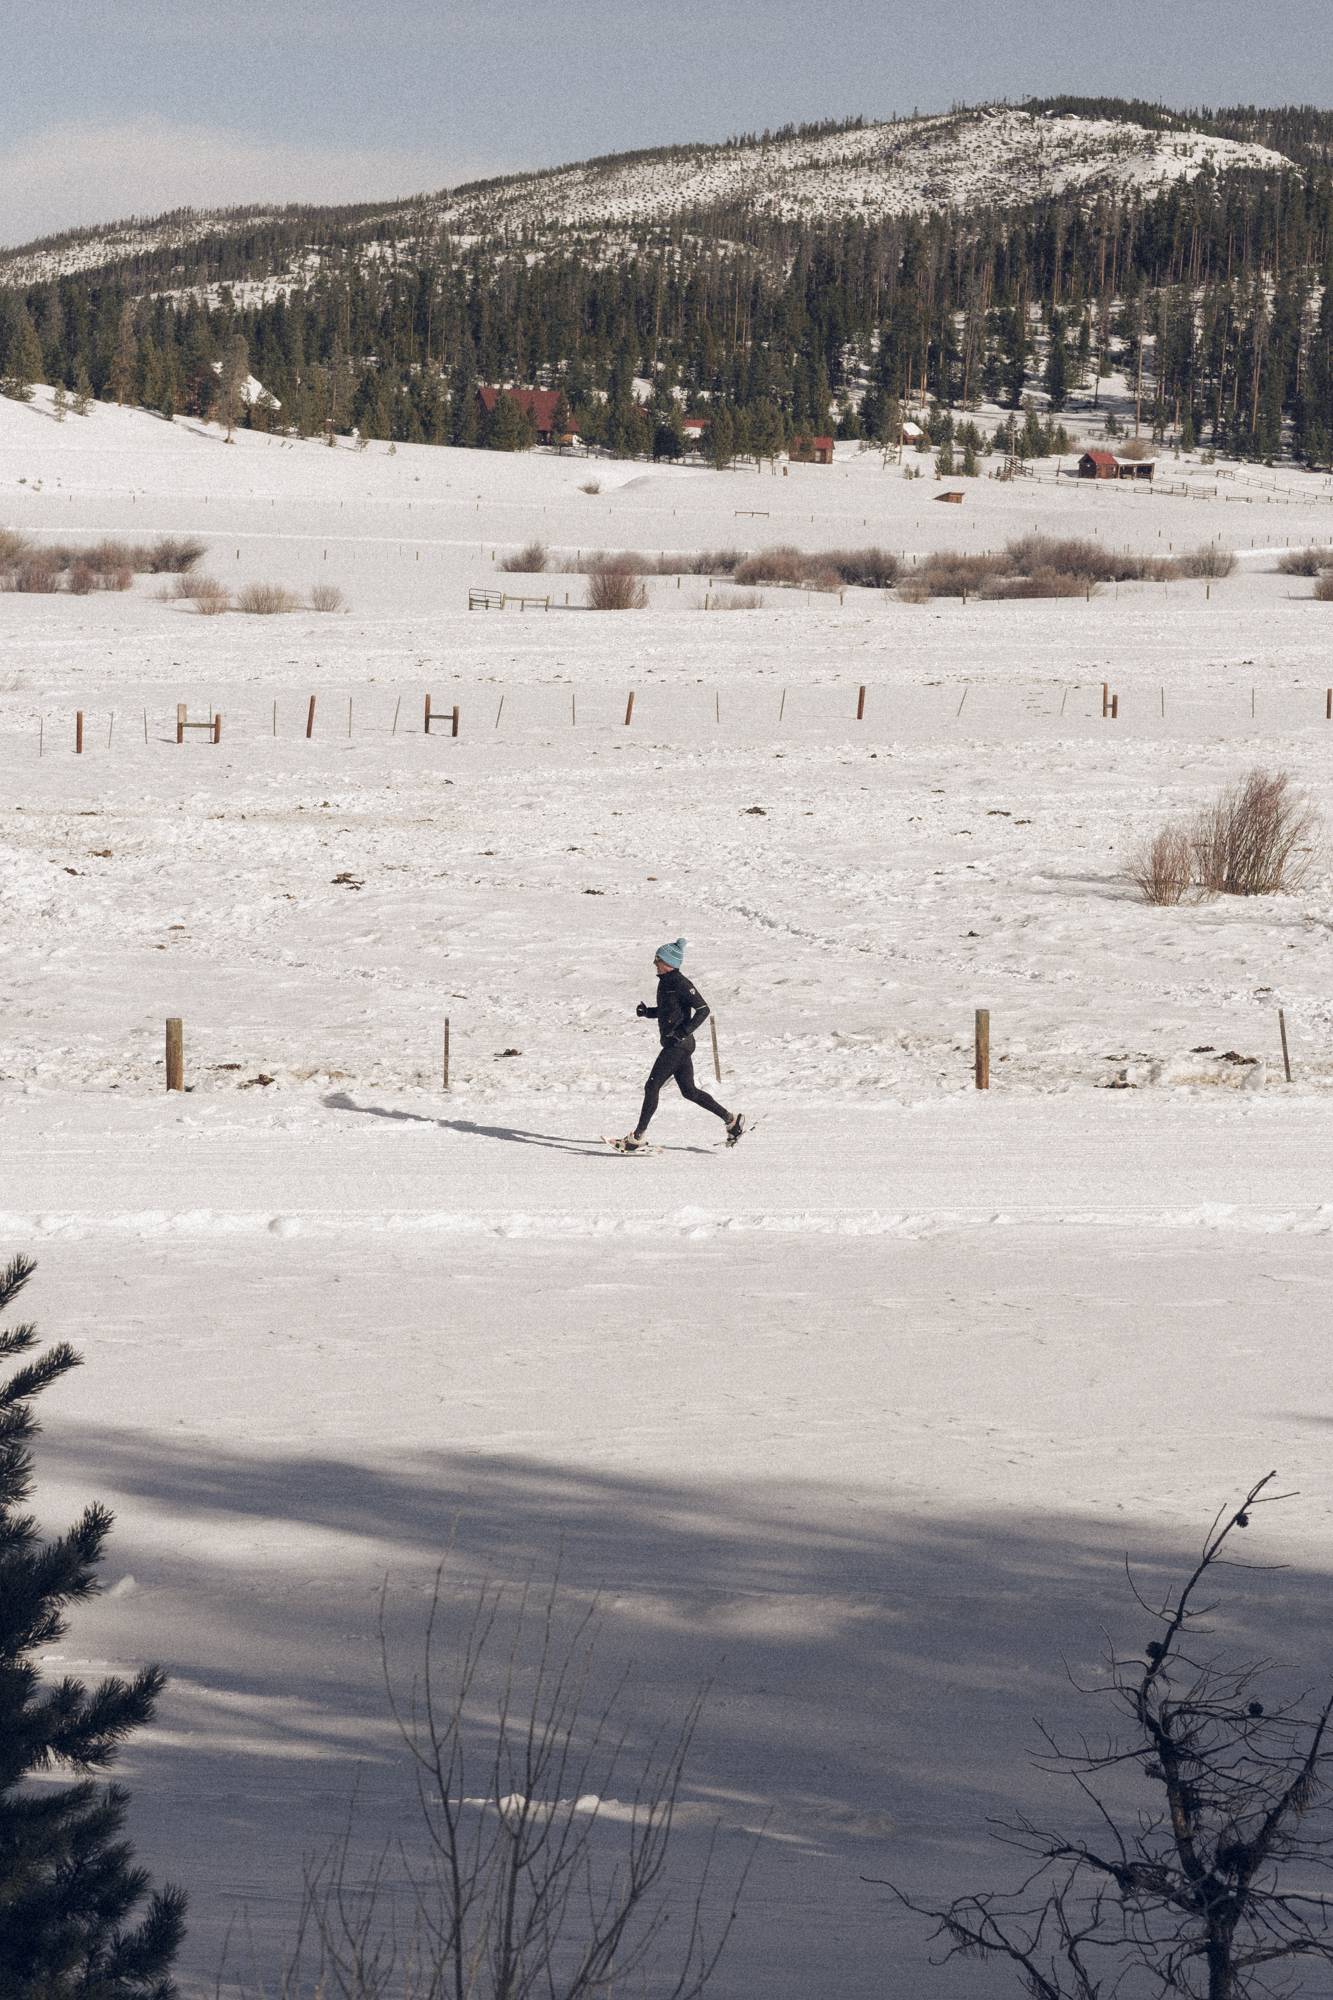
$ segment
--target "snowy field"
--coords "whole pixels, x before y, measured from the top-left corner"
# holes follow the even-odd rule
[[[189,1991],[211,1992],[221,1950],[268,1968],[293,1919],[303,1857],[333,1835],[355,1784],[372,1834],[392,1824],[409,1787],[385,1719],[374,1625],[383,1580],[408,1650],[435,1560],[454,1536],[453,1590],[560,1565],[572,1601],[601,1593],[606,1662],[638,1661],[636,1727],[648,1728],[703,1679],[714,1684],[687,1787],[682,1866],[720,1813],[725,1873],[766,1825],[718,1992],[806,2000],[1007,1990],[964,1966],[922,1981],[923,1945],[866,1875],[946,1894],[1006,1876],[984,1849],[984,1814],[1035,1797],[1032,1719],[1077,1715],[1061,1662],[1095,1661],[1104,1626],[1134,1637],[1121,1553],[1178,1564],[1219,1502],[1274,1465],[1302,1497],[1267,1520],[1267,1547],[1293,1565],[1236,1614],[1268,1651],[1320,1670],[1328,1618],[1328,1238],[1333,1225],[1333,890],[1326,856],[1297,896],[1161,911],[1135,902],[1120,873],[1130,841],[1259,763],[1291,770],[1333,822],[1333,608],[1275,569],[1282,548],[1333,540],[1329,482],[1250,468],[1161,467],[1188,495],[979,479],[956,509],[869,452],[781,477],[383,447],[334,451],[101,408],[57,425],[43,396],[0,406],[0,525],[63,541],[199,533],[223,582],[337,583],[346,614],[201,618],[142,577],[126,595],[0,596],[0,823],[6,951],[0,970],[0,1249],[39,1256],[32,1314],[88,1362],[44,1407],[38,1501],[53,1526],[95,1495],[117,1508],[107,1596],[76,1615],[61,1664],[82,1672],[157,1657],[174,1676],[155,1729],[127,1758],[139,1851],[192,1892]],[[556,598],[551,612],[467,612],[512,549],[802,547],[993,548],[1029,529],[1094,535],[1156,554],[1218,540],[1241,557],[1229,580],[1109,588],[1089,601],[931,603],[765,591],[761,610],[705,611],[706,578],[654,579],[646,613],[590,615],[578,575],[509,580]],[[651,1159],[617,1159],[599,1141],[632,1125],[649,1059],[652,947],[677,933],[718,1021],[723,1098],[755,1121],[731,1154],[713,1122],[664,1097]],[[184,1018],[188,1096],[162,1092],[163,1018]],[[993,1090],[971,1089],[972,1010],[992,1010]],[[175,703],[223,714],[222,743],[174,742]],[[462,727],[422,734],[425,692]],[[1295,1081],[1283,1080],[1277,1008],[1287,1018]],[[450,1018],[452,1089],[439,1087],[444,1017]]]

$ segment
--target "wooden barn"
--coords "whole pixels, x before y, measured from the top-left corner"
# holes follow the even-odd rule
[[[502,395],[509,398],[532,420],[538,444],[549,445],[554,433],[556,411],[561,399],[559,391],[484,385],[477,389],[479,407],[484,417],[491,417]]]
[[[832,436],[798,435],[792,439],[789,454],[790,460],[795,463],[813,463],[823,465],[832,465],[834,456],[834,440]]]

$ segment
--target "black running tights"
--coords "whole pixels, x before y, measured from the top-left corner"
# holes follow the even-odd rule
[[[657,1109],[662,1088],[673,1076],[683,1097],[710,1112],[726,1123],[730,1122],[729,1112],[695,1084],[691,1048],[682,1045],[663,1048],[653,1066],[646,1084],[641,1114],[636,1130],[640,1136],[645,1132]]]

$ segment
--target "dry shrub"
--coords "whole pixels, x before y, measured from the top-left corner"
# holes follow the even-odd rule
[[[1319,827],[1319,815],[1285,772],[1269,772],[1255,768],[1238,784],[1223,791],[1213,805],[1197,816],[1192,837],[1196,878],[1206,893],[1241,895],[1270,894],[1298,886],[1310,867],[1312,843]]]
[[[134,574],[132,567],[128,564],[105,568],[97,573],[97,587],[104,591],[113,592],[128,591],[132,586]]]
[[[888,550],[873,545],[858,549],[823,551],[819,559],[837,572],[843,584],[850,587],[887,588],[897,582],[900,572],[899,559]]]
[[[59,590],[61,573],[58,564],[45,552],[35,552],[22,559],[9,574],[9,588],[16,592],[27,594],[49,594]]]
[[[764,603],[762,594],[754,590],[729,589],[716,592],[712,595],[709,608],[714,610],[731,611],[751,610],[762,608]]]
[[[1099,590],[1099,585],[1090,578],[1052,569],[1036,569],[1030,575],[997,577],[984,587],[983,596],[988,599],[1020,599],[1084,597]]]
[[[205,544],[197,538],[165,536],[159,538],[143,552],[145,560],[140,566],[145,566],[152,573],[184,574],[193,568],[205,553]]]
[[[823,565],[816,567],[808,567],[801,580],[804,589],[827,593],[839,592],[843,587],[843,580],[838,570],[832,566]]]
[[[541,574],[546,570],[548,558],[547,547],[539,540],[535,540],[501,561],[497,566],[507,573]]]
[[[16,565],[20,559],[28,553],[31,545],[27,537],[15,530],[0,528],[0,569],[7,569]]]
[[[915,575],[932,597],[976,595],[997,578],[1012,571],[1012,562],[1007,555],[989,552],[972,555],[943,551],[930,554]]]
[[[1113,581],[1135,578],[1141,574],[1141,558],[1107,549],[1096,541],[1080,538],[1057,538],[1034,533],[1008,542],[1006,553],[1014,569],[1028,576],[1039,571],[1059,573],[1082,580]]]
[[[236,608],[242,612],[255,615],[274,615],[290,613],[300,608],[300,600],[296,593],[279,584],[267,582],[254,582],[243,587],[236,596]]]
[[[210,577],[202,576],[191,579],[192,586],[186,594],[192,600],[198,613],[205,616],[214,616],[228,611],[231,601],[229,591],[219,580]]]
[[[1333,548],[1311,546],[1297,550],[1288,550],[1280,557],[1277,566],[1279,572],[1286,575],[1312,577],[1333,568]]]
[[[87,563],[81,561],[73,564],[67,573],[66,588],[70,594],[78,596],[89,594],[96,586],[97,581],[96,574]]]
[[[1333,602],[1333,572],[1328,572],[1320,575],[1315,584],[1313,595],[1316,600],[1327,602]]]
[[[1215,544],[1201,544],[1195,550],[1184,553],[1175,559],[1174,574],[1180,577],[1214,579],[1230,576],[1236,568],[1236,558],[1233,552],[1221,548]]]
[[[1129,879],[1147,903],[1159,906],[1177,906],[1190,895],[1193,884],[1194,856],[1192,843],[1187,829],[1180,826],[1167,826],[1132,852],[1126,868]]]
[[[659,557],[654,567],[659,575],[731,575],[745,559],[745,551],[733,549],[716,549],[690,552],[668,552]]]
[[[793,545],[776,545],[746,558],[734,570],[735,581],[741,586],[750,586],[761,583],[796,585],[802,582],[812,559]]]
[[[100,576],[134,567],[135,550],[126,542],[110,539],[105,539],[90,546],[83,554],[83,559]]]
[[[1134,461],[1142,461],[1155,456],[1155,447],[1150,440],[1139,438],[1132,438],[1116,442],[1116,455],[1122,459]]]
[[[583,493],[590,495],[598,495],[601,491],[601,482],[595,479],[591,479],[581,484],[580,489]]]
[[[620,611],[646,608],[647,592],[640,575],[633,569],[609,561],[589,570],[587,603],[590,609],[601,611]]]
[[[926,580],[916,571],[906,577],[898,588],[898,599],[904,603],[919,604],[930,601],[932,593]]]
[[[323,614],[335,613],[344,609],[346,602],[343,592],[339,587],[331,583],[324,582],[312,586],[309,595],[309,605],[313,611]]]

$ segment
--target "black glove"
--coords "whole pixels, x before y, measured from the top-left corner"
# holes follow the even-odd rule
[[[647,1017],[649,1010],[645,1003],[639,1002],[636,1008],[636,1015],[641,1018]]]

